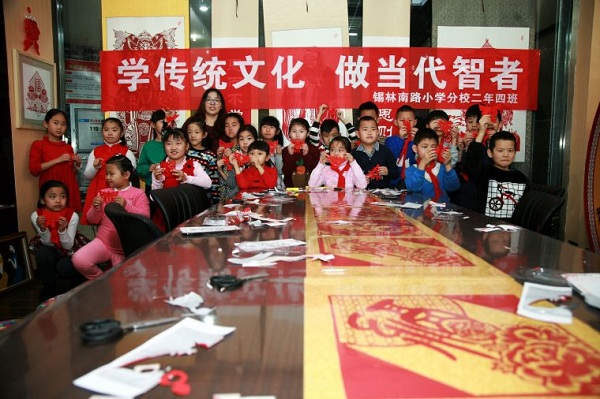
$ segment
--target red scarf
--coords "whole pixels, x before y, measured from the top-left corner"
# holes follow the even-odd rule
[[[433,200],[437,202],[441,196],[442,192],[441,191],[439,180],[437,176],[433,171],[436,165],[436,162],[431,162],[425,167],[425,171],[429,176],[434,187],[434,192],[435,194]]]
[[[68,224],[73,214],[73,210],[69,208],[65,208],[59,211],[53,211],[46,208],[39,208],[37,211],[38,216],[46,216],[46,226],[49,230],[51,235],[51,240],[57,247],[61,247],[60,239],[58,231],[59,227],[58,221],[60,217],[65,217]]]
[[[401,152],[399,156],[397,162],[397,167],[398,165],[401,169],[401,174],[403,180],[405,177],[405,161],[409,146],[411,142],[408,136],[405,140],[404,138],[404,144]]]
[[[172,171],[176,170],[176,165],[173,161],[167,160],[160,163],[160,168],[162,168],[165,179],[164,178],[163,188],[177,187],[180,183],[177,179],[172,173]],[[194,176],[194,162],[191,158],[186,160],[181,170],[188,176]]]
[[[345,179],[344,172],[348,171],[350,169],[350,165],[347,161],[345,165],[343,168],[339,169],[339,166],[331,166],[331,169],[338,173],[338,177],[337,188],[345,188],[345,184],[346,180]]]

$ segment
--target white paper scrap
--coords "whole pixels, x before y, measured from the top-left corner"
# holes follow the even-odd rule
[[[581,293],[584,298],[585,302],[594,307],[600,308],[600,273],[570,273],[562,275],[571,286]]]
[[[238,249],[242,251],[249,252],[257,252],[267,250],[272,250],[297,246],[304,245],[306,244],[306,242],[294,239],[281,239],[279,240],[255,241],[244,241],[236,244]]]
[[[213,233],[226,232],[231,231],[240,230],[240,226],[230,225],[224,226],[202,226],[184,227],[180,227],[180,231],[184,234],[189,235],[198,234]]]
[[[564,296],[572,296],[572,289],[569,287],[557,287],[525,282],[517,310],[517,314],[536,320],[565,324],[571,324],[573,316],[571,310],[564,306],[558,306],[550,305],[547,307],[533,306],[532,303],[549,299],[555,299]]]

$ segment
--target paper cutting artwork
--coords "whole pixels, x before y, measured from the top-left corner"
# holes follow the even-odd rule
[[[45,115],[49,108],[50,100],[47,94],[47,90],[44,81],[38,72],[35,72],[28,83],[27,91],[25,99],[26,103],[26,109],[38,115]]]
[[[428,295],[347,295],[329,296],[333,315],[343,382],[348,398],[468,397],[493,395],[527,397],[539,396],[556,397],[579,395],[598,395],[600,391],[600,351],[570,330],[561,326],[529,320],[513,314],[518,298],[511,295],[458,295],[450,296]],[[474,378],[465,378],[465,374],[470,374]]]

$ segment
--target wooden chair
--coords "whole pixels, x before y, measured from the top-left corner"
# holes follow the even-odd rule
[[[565,199],[559,196],[536,190],[528,190],[523,196],[515,208],[511,222],[522,227],[535,231],[553,238],[558,238],[558,225],[551,223],[553,216],[557,215],[565,201]]]
[[[182,184],[176,187],[152,190],[150,195],[157,205],[164,219],[166,232],[170,231],[185,221],[206,209],[210,206],[207,194],[202,188],[188,184]]]
[[[117,230],[126,258],[141,248],[147,245],[163,235],[163,234],[153,221],[142,215],[127,212],[121,205],[111,202],[105,206],[105,213],[113,223]]]

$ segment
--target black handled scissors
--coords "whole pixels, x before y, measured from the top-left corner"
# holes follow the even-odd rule
[[[240,278],[232,275],[222,275],[212,276],[207,283],[207,288],[214,289],[220,292],[228,291],[237,289],[243,286],[246,281],[268,277],[268,273],[262,273]]]
[[[124,326],[117,320],[111,319],[97,319],[86,322],[80,325],[80,331],[82,340],[84,344],[92,346],[112,342],[118,340],[126,333],[146,328],[174,322],[188,316],[197,316],[192,313],[187,313],[180,316],[170,317],[135,323]]]

